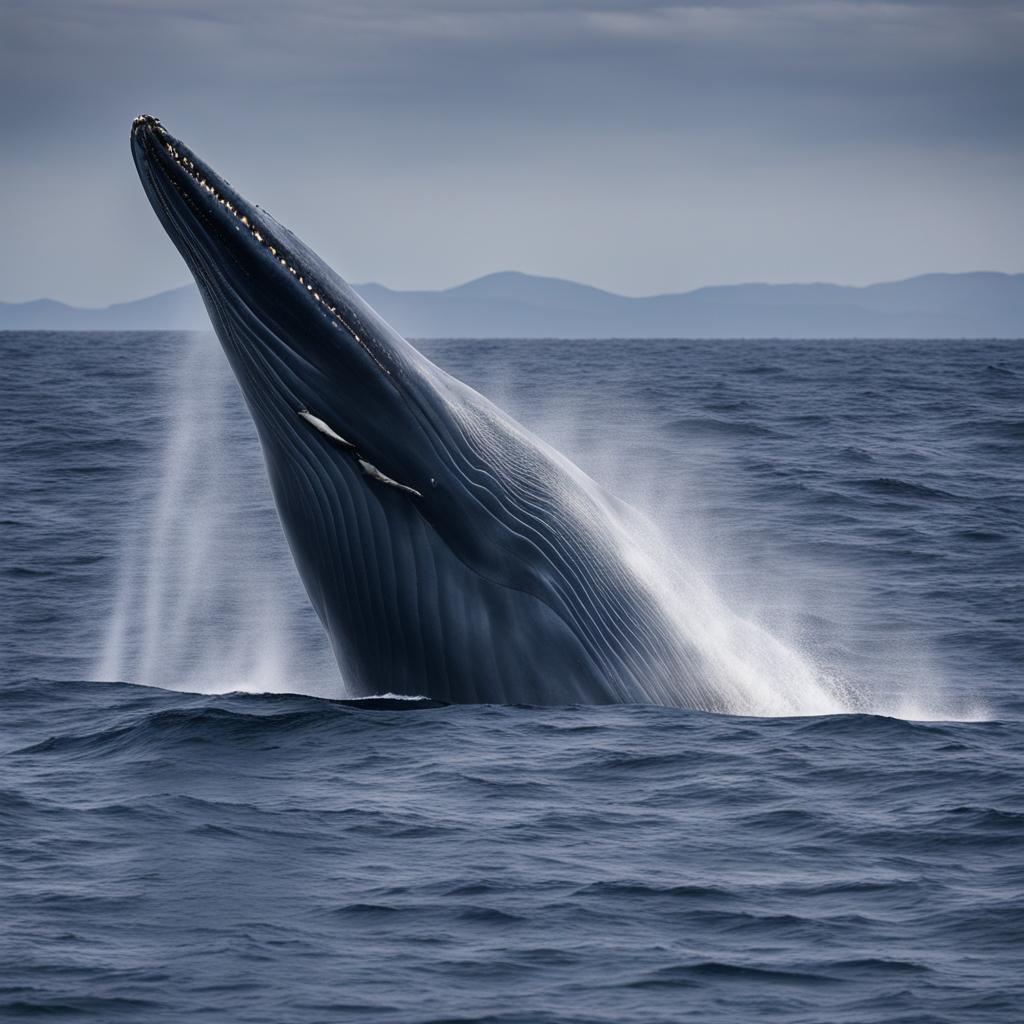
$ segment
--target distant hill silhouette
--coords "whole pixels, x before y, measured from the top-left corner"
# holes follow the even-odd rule
[[[396,291],[378,284],[356,285],[358,292],[400,332],[411,337],[519,337],[842,338],[974,338],[981,337],[1024,338],[1024,275],[987,272],[924,275],[896,282],[857,287],[817,284],[770,285],[754,284],[708,287],[684,293],[629,298],[566,280],[503,271],[442,291]],[[0,330],[207,330],[210,324],[195,287],[191,285],[138,300],[97,309],[78,308],[47,299],[18,304],[0,303]]]

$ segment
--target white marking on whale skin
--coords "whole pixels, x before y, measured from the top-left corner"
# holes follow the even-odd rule
[[[378,469],[370,463],[360,458],[356,459],[364,473],[379,482],[399,489],[414,495],[418,497],[422,497],[422,493],[411,487],[402,484],[385,475]]]
[[[309,423],[317,430],[355,453],[358,463],[364,473],[379,482],[396,488],[421,498],[422,493],[411,487],[400,483],[389,477],[367,461],[358,456],[356,445],[344,438],[335,431],[323,420],[312,413],[306,408],[298,410],[298,415]]]
[[[311,424],[315,429],[341,444],[347,448],[354,451],[356,448],[355,444],[349,441],[338,434],[324,421],[306,409],[300,409],[297,414]]]

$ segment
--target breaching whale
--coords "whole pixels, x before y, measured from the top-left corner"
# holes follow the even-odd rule
[[[257,429],[281,522],[306,591],[329,637],[347,689],[352,696],[398,693],[448,702],[534,704],[647,703],[721,710],[712,671],[675,626],[644,572],[621,543],[631,512],[566,459],[476,392],[437,367],[387,325],[346,283],[290,231],[243,197],[151,115],[133,121],[130,149],[151,206],[193,274]]]

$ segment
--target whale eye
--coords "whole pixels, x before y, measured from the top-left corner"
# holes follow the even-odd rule
[[[431,477],[430,479],[430,483],[432,487],[436,488],[437,487],[437,483],[435,478]]]

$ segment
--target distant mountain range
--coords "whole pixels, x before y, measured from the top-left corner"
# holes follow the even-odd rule
[[[508,337],[851,338],[1024,338],[1024,275],[987,272],[924,275],[896,282],[857,287],[817,284],[768,285],[754,284],[707,287],[688,292],[637,298],[626,297],[566,280],[503,271],[441,291],[396,291],[377,284],[355,285],[357,291],[395,328],[408,337]],[[79,308],[48,299],[16,304],[0,303],[0,330],[207,330],[210,325],[195,286],[191,285],[138,300],[97,309]]]

